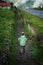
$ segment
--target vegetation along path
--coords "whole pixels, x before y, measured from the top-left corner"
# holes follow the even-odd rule
[[[21,50],[21,49],[18,41],[17,43],[18,47],[17,60],[17,64],[22,65],[37,65],[33,59],[32,61],[31,54],[30,48],[33,42],[33,41],[29,39],[25,48],[25,53],[21,54],[19,50]],[[18,35],[17,40],[18,38],[21,34],[22,31],[24,31],[24,29],[20,19],[21,14],[22,13],[18,12],[16,18],[16,19],[18,26],[17,37]]]

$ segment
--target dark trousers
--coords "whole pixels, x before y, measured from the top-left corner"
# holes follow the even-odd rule
[[[24,52],[25,54],[25,46],[21,46],[23,54]]]

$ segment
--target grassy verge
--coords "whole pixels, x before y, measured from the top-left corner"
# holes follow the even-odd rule
[[[43,8],[32,8],[32,10],[36,10],[43,11]]]
[[[21,11],[23,16],[24,16],[27,21],[33,28],[37,33],[37,34],[42,35],[43,35],[43,19],[33,15],[25,12],[23,11]]]
[[[9,57],[8,60],[9,60],[9,65],[12,65],[12,64],[14,65],[15,61],[16,58],[15,58],[16,57],[16,53],[17,53],[17,45],[16,45],[16,31],[17,31],[17,26],[16,26],[17,24],[16,24],[15,16],[12,11],[9,10],[5,10],[5,9],[4,10],[2,9],[0,10],[0,53],[3,53],[4,50],[4,45],[6,44],[4,43],[4,38],[8,38],[10,40],[10,43],[9,44],[10,44]],[[10,59],[10,60],[9,59]]]

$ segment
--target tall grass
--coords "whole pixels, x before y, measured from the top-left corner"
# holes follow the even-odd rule
[[[38,33],[36,34],[43,35],[43,18],[40,18],[31,14],[27,13],[23,11],[22,12],[21,10],[22,14],[28,22],[33,28],[33,29]]]
[[[9,63],[9,65],[13,65],[12,64],[14,65],[15,63],[16,56],[17,50],[16,37],[17,26],[15,25],[17,25],[16,22],[14,13],[12,11],[4,9],[1,9],[0,12],[0,53],[3,53],[4,49],[5,43],[4,39],[6,38],[11,42],[9,43],[10,47],[9,45],[10,48],[8,56],[10,57],[8,57]]]

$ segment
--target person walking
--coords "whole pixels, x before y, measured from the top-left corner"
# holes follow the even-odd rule
[[[23,31],[21,35],[18,39],[18,40],[22,49],[21,50],[21,54],[22,52],[25,53],[25,48],[27,41],[27,39]]]

